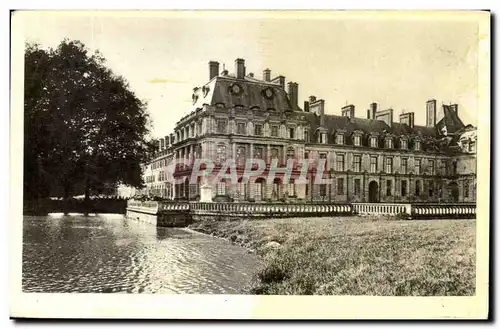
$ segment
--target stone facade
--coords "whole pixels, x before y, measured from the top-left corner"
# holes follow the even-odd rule
[[[474,126],[463,124],[458,115],[458,105],[442,105],[439,110],[434,99],[423,104],[426,110],[426,126],[414,125],[414,112],[400,113],[399,122],[395,122],[393,109],[379,109],[376,103],[370,104],[365,118],[356,117],[355,105],[347,105],[340,110],[341,115],[326,114],[325,100],[310,96],[301,109],[298,104],[298,84],[293,82],[285,83],[285,76],[272,77],[269,69],[264,70],[262,79],[256,79],[252,73],[245,74],[244,60],[236,59],[233,76],[225,70],[219,73],[218,62],[209,62],[209,81],[204,85],[193,89],[193,111],[178,122],[173,133],[160,140],[158,157],[143,168],[147,186],[146,193],[170,199],[199,199],[201,184],[213,184],[213,197],[224,196],[235,201],[252,201],[281,200],[291,202],[475,202],[476,166],[476,135]],[[196,159],[209,159],[220,167],[227,158],[236,161],[238,182],[217,182],[200,180],[195,184],[171,185],[167,168],[177,161],[182,160],[189,165],[177,167],[173,174],[179,181],[191,177],[192,165]],[[267,166],[264,173],[245,182],[242,178],[244,161],[256,158],[264,160]],[[293,181],[287,181],[281,174],[269,179],[269,169],[273,160],[282,172],[290,158],[294,164],[288,171]],[[307,171],[308,184],[295,183],[303,169],[300,164],[305,158],[313,163]],[[323,176],[329,181],[325,184],[317,184],[313,182],[318,172],[318,163],[327,161]]]

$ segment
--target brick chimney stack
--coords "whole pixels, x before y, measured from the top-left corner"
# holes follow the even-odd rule
[[[376,114],[378,106],[378,105],[379,104],[375,103],[375,102],[370,104],[370,116],[367,118],[371,119],[375,119],[376,118]]]
[[[245,60],[239,58],[235,60],[235,70],[236,78],[239,79],[244,79],[245,75]]]
[[[434,127],[436,123],[436,101],[435,99],[431,99],[426,102],[426,126],[429,127]]]
[[[292,108],[292,109],[296,109],[298,106],[298,84],[294,82],[290,82],[287,84],[288,88],[288,94]]]
[[[271,80],[271,70],[267,68],[263,71],[263,80],[267,82],[270,82]]]
[[[210,80],[219,75],[219,63],[215,61],[210,61],[209,64],[209,80]]]

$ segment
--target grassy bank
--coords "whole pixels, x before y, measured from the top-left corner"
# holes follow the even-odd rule
[[[206,221],[191,225],[192,229],[222,237],[255,251],[263,257],[262,267],[259,271],[256,286],[253,292],[259,294],[324,294],[347,295],[475,295],[475,220],[463,220],[397,221],[356,217],[339,218],[305,218],[229,221]]]

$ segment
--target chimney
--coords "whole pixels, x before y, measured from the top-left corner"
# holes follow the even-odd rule
[[[370,119],[370,114],[371,110],[367,110],[367,119]]]
[[[160,141],[159,150],[162,151],[165,147],[165,142],[164,138],[160,138],[159,141]]]
[[[429,127],[434,127],[436,123],[436,101],[435,99],[431,99],[426,102],[426,126]]]
[[[351,104],[351,105],[344,106],[341,110],[342,116],[345,116],[349,118],[354,118],[355,116],[355,106]]]
[[[271,70],[267,68],[263,71],[263,80],[269,82],[271,81]]]
[[[314,103],[316,100],[316,96],[311,95],[310,97],[309,95],[309,103]]]
[[[374,119],[377,120],[384,121],[388,126],[392,127],[393,119],[393,109],[386,109],[388,110],[384,110],[376,112],[376,115]]]
[[[219,63],[215,61],[210,61],[209,64],[209,80],[210,80],[219,75]]]
[[[298,84],[293,82],[290,82],[287,84],[288,88],[288,94],[292,108],[292,109],[296,109],[298,106]]]
[[[245,75],[245,63],[244,59],[241,59],[239,58],[235,60],[235,70],[236,78],[239,79],[244,79]]]
[[[171,147],[170,146],[170,138],[168,135],[164,137],[165,141],[165,148]]]
[[[400,116],[400,123],[405,124],[407,124],[409,127],[414,128],[414,112],[409,112],[407,113],[401,113]]]
[[[376,103],[371,103],[370,105],[370,109],[371,115],[370,113],[369,119],[371,116],[371,119],[375,119],[378,106],[378,104]]]
[[[272,80],[271,82],[278,82],[281,87],[284,88],[285,88],[285,77],[280,75],[280,76],[277,77]]]
[[[304,110],[305,112],[309,112],[309,103],[308,101],[304,101]]]

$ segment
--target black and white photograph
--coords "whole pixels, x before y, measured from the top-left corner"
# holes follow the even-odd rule
[[[487,313],[488,276],[490,119],[489,90],[490,13],[486,11],[368,11],[12,11],[12,88],[11,127],[17,138],[11,137],[13,181],[20,209],[10,220],[17,221],[11,244],[19,251],[12,256],[19,288],[11,316],[58,317],[29,308],[47,298],[87,298],[84,306],[60,317],[127,317],[133,314],[129,298],[170,298],[168,304],[154,303],[168,309],[176,298],[199,298],[210,309],[210,298],[224,298],[226,305],[236,298],[292,298],[301,297],[335,298],[335,303],[365,306],[357,310],[377,317],[376,308],[388,301],[405,309],[395,317],[428,305],[430,317],[484,317]],[[110,310],[91,311],[93,297]],[[273,318],[257,311],[236,317]],[[466,310],[447,313],[446,303]],[[314,310],[313,298],[305,302]],[[458,306],[452,297],[465,301]],[[392,311],[388,305],[380,314]]]

